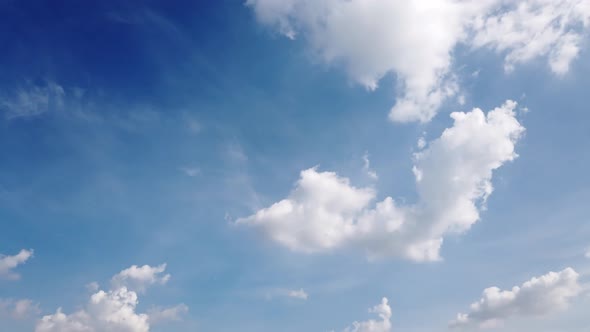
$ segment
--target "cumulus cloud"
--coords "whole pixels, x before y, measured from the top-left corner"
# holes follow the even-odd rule
[[[18,254],[11,256],[0,254],[0,278],[4,278],[14,280],[20,278],[20,276],[11,271],[19,265],[24,264],[27,260],[33,256],[33,251],[31,248],[30,250],[22,249]]]
[[[460,327],[471,326],[484,328],[498,326],[507,318],[519,316],[525,316],[542,317],[566,309],[573,298],[581,294],[582,288],[578,281],[579,274],[571,268],[567,268],[559,272],[550,272],[539,277],[534,277],[520,286],[515,286],[510,290],[502,290],[497,287],[486,288],[483,292],[481,299],[471,305],[468,313],[459,313],[456,319],[449,324],[454,327]]]
[[[319,172],[315,167],[302,171],[295,187],[288,197],[245,218],[237,219],[236,224],[251,226],[259,230],[270,239],[292,250],[307,253],[323,252],[346,248],[360,249],[371,257],[392,256],[419,261],[431,261],[440,259],[440,249],[445,235],[464,232],[479,220],[479,211],[492,191],[492,175],[494,170],[517,157],[514,147],[524,130],[515,117],[516,102],[508,101],[503,105],[485,114],[482,110],[476,108],[469,112],[455,112],[451,114],[455,124],[445,130],[439,138],[429,143],[427,147],[414,155],[414,171],[419,199],[414,205],[400,205],[389,196],[372,206],[377,193],[371,188],[358,188],[351,185],[349,180],[332,172]]]
[[[101,290],[92,295],[84,310],[81,310],[69,315],[63,313],[60,307],[55,314],[44,316],[38,323],[35,330],[37,332],[54,332],[103,331],[132,332],[145,332],[149,331],[148,314],[139,314],[135,312],[138,301],[137,294],[123,287],[106,292]]]
[[[158,266],[151,266],[147,265],[139,266],[135,265],[123,270],[111,278],[111,282],[114,288],[126,287],[135,291],[142,292],[149,286],[156,284],[166,284],[170,278],[170,274],[163,274],[166,268],[166,264],[162,264]]]
[[[252,8],[259,22],[277,29],[282,34],[292,39],[301,35],[318,59],[328,64],[335,64],[343,68],[351,79],[371,90],[376,89],[380,80],[389,73],[395,73],[399,82],[397,100],[390,113],[390,118],[395,121],[429,121],[447,98],[456,94],[459,89],[453,70],[453,51],[457,45],[463,44],[473,48],[486,47],[506,54],[506,68],[510,70],[514,65],[539,57],[547,57],[553,71],[561,75],[568,70],[570,63],[578,54],[582,37],[588,27],[590,8],[587,0],[529,0],[523,1],[501,0],[442,0],[420,1],[342,0],[317,1],[313,0],[247,0],[246,4]]]
[[[136,311],[138,303],[138,294],[134,291],[127,288],[126,284],[130,282],[144,290],[149,285],[166,283],[161,280],[168,280],[169,274],[161,278],[157,275],[163,273],[166,265],[163,264],[157,267],[152,267],[145,265],[141,267],[133,266],[122,271],[113,277],[113,288],[107,291],[99,290],[92,295],[84,308],[71,314],[65,314],[60,307],[55,313],[42,317],[37,323],[35,332],[146,332],[150,330],[150,323],[170,319],[179,318],[182,313],[188,311],[187,307],[183,304],[167,309],[156,309],[148,313],[140,313]]]
[[[373,313],[379,316],[379,320],[375,320],[371,319],[366,321],[359,322],[355,321],[351,326],[344,329],[343,332],[388,332],[392,330],[392,325],[390,320],[392,313],[391,309],[388,303],[388,299],[384,297],[381,302],[381,303],[370,309],[369,310],[370,313]]]
[[[5,112],[5,116],[9,119],[17,118],[34,117],[49,111],[54,108],[63,108],[65,92],[62,86],[52,82],[46,84],[41,86],[30,86],[18,90],[11,96],[0,97],[0,109]]]
[[[11,299],[0,299],[0,316],[5,315],[10,317],[14,319],[23,319],[39,313],[39,307],[38,303],[36,303],[29,299],[21,299],[17,300]]]

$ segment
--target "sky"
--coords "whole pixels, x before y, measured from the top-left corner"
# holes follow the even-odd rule
[[[367,332],[498,331],[581,332],[590,330],[590,207],[590,117],[587,100],[590,77],[590,0],[438,0],[420,1],[368,0],[104,1],[96,2],[3,0],[0,9],[0,331],[22,332],[272,331]]]

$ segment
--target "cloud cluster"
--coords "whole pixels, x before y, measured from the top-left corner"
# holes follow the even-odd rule
[[[388,299],[384,297],[381,302],[381,303],[370,309],[369,310],[370,313],[373,313],[378,315],[380,319],[376,320],[371,319],[366,321],[359,322],[355,321],[351,326],[344,329],[343,332],[388,332],[392,330],[392,325],[390,320],[392,313],[391,309],[388,303]]]
[[[502,290],[496,287],[491,287],[484,290],[480,300],[471,304],[469,313],[458,313],[456,320],[452,321],[450,325],[456,327],[474,326],[479,327],[493,327],[501,324],[505,319],[516,316],[541,316],[550,314],[566,309],[573,298],[581,294],[582,288],[578,281],[579,274],[571,268],[567,268],[559,272],[550,272],[539,277],[535,277],[526,282],[521,286],[516,286],[509,290]]]
[[[440,260],[440,250],[445,234],[465,232],[479,219],[479,210],[493,190],[491,181],[493,171],[516,157],[515,145],[524,130],[515,117],[516,102],[508,101],[503,105],[485,114],[481,109],[474,109],[470,112],[456,112],[451,114],[454,124],[414,156],[414,169],[419,197],[418,202],[412,205],[399,205],[390,196],[372,206],[376,193],[372,188],[355,188],[348,180],[332,172],[319,172],[314,168],[302,171],[294,190],[286,198],[245,218],[237,219],[236,224],[255,227],[272,240],[292,250],[307,253],[322,252],[344,248],[356,248],[367,252],[370,257],[393,256],[419,261]]]
[[[24,264],[27,260],[33,256],[33,251],[31,248],[30,250],[22,249],[18,254],[11,256],[0,254],[0,278],[4,278],[13,280],[21,277],[12,271],[15,268],[19,265]]]
[[[503,0],[442,0],[420,1],[344,0],[317,1],[313,0],[247,0],[247,5],[251,7],[262,24],[276,28],[279,32],[292,39],[301,33],[318,59],[326,63],[341,66],[352,80],[372,90],[377,88],[379,81],[388,73],[395,73],[399,81],[399,93],[390,114],[392,120],[401,122],[416,121],[427,122],[434,116],[445,99],[456,94],[459,88],[453,70],[453,51],[457,45],[462,44],[472,48],[486,47],[506,55],[506,69],[511,69],[515,64],[546,56],[553,72],[560,74],[567,72],[570,63],[579,53],[581,40],[589,25],[590,7],[588,0],[527,0],[523,1]]]
[[[181,315],[189,310],[184,303],[171,308],[156,308],[147,313],[137,313],[136,309],[139,302],[137,293],[126,286],[129,285],[143,291],[149,286],[158,283],[163,283],[169,279],[169,274],[163,277],[157,276],[164,272],[166,264],[155,267],[145,265],[141,267],[133,266],[122,271],[113,277],[112,281],[113,287],[109,291],[99,290],[93,294],[84,308],[71,314],[65,314],[60,307],[54,314],[43,316],[36,325],[35,332],[147,332],[150,328],[150,323],[171,319],[176,321]]]

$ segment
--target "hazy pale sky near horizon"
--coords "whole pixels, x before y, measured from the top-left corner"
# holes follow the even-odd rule
[[[512,331],[579,332],[590,330],[590,174],[590,116],[587,99],[590,83],[590,0],[440,0],[418,1],[378,0],[120,1],[28,1],[0,0],[0,217],[0,331],[71,332],[223,331],[258,332]]]

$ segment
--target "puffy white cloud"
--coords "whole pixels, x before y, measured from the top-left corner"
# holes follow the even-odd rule
[[[427,148],[414,155],[414,169],[419,197],[418,202],[412,205],[399,205],[390,196],[372,206],[370,206],[376,195],[372,188],[356,188],[346,179],[332,172],[319,172],[314,168],[302,171],[293,191],[284,199],[245,218],[236,220],[237,225],[247,225],[259,229],[272,240],[292,250],[308,253],[321,252],[344,248],[354,248],[364,250],[371,257],[394,256],[420,261],[438,260],[443,238],[447,234],[465,232],[479,219],[479,210],[493,190],[491,181],[493,171],[516,157],[515,145],[524,130],[515,117],[516,102],[508,101],[503,105],[485,114],[481,109],[475,109],[468,113],[455,112],[450,115],[454,120],[453,126],[445,130],[439,138],[429,143]]]
[[[0,316],[6,315],[14,319],[22,319],[39,313],[39,307],[38,303],[36,303],[29,299],[21,299],[17,300],[11,299],[0,299]]]
[[[366,321],[358,322],[354,322],[351,327],[344,329],[343,332],[388,332],[392,330],[392,325],[390,320],[392,313],[391,309],[388,303],[388,299],[384,297],[381,302],[381,303],[370,309],[369,310],[370,313],[373,313],[378,315],[380,319],[376,320],[371,319]]]
[[[83,311],[79,311],[73,314],[69,315],[64,314],[61,308],[59,308],[54,315],[45,315],[36,325],[35,332],[95,332],[94,328],[88,325],[90,318],[87,313]]]
[[[288,198],[280,201],[267,208],[260,210],[254,215],[247,218],[238,219],[237,223],[260,227],[265,234],[275,241],[293,250],[306,252],[310,253],[339,247],[353,236],[356,232],[355,218],[361,213],[375,196],[374,192],[371,188],[359,189],[351,186],[348,179],[338,177],[336,173],[328,172],[317,172],[315,168],[302,171],[295,188]]]
[[[55,314],[44,316],[38,323],[35,330],[37,332],[76,332],[80,331],[105,332],[109,331],[124,332],[145,332],[149,331],[148,314],[139,314],[135,312],[136,307],[138,303],[137,294],[124,287],[106,292],[101,290],[92,295],[85,309],[69,315],[64,314],[60,307]]]
[[[293,39],[298,32],[302,33],[319,59],[327,63],[336,63],[343,66],[351,79],[372,90],[377,88],[379,80],[392,71],[397,74],[404,89],[391,113],[393,119],[401,121],[421,120],[425,121],[430,119],[444,98],[453,94],[456,88],[447,76],[451,63],[451,50],[463,33],[461,18],[461,8],[449,0],[419,1],[403,1],[357,0],[349,1],[333,0],[329,1],[295,0],[282,1],[272,0],[250,0],[246,3],[253,8],[259,21],[265,24],[277,27],[280,32]]]
[[[111,280],[113,287],[122,287],[124,286],[130,289],[140,292],[145,291],[146,287],[156,284],[166,284],[170,278],[170,274],[163,274],[166,268],[166,264],[161,264],[161,265],[152,267],[148,265],[139,266],[135,265],[123,270],[114,276]]]
[[[14,279],[18,279],[20,276],[11,270],[24,263],[33,256],[33,250],[22,249],[18,254],[11,256],[0,254],[0,278]]]
[[[163,273],[166,265],[163,264],[157,267],[143,266],[139,268],[135,265],[122,271],[113,277],[113,288],[107,291],[99,290],[92,295],[84,308],[71,314],[65,314],[60,307],[54,314],[43,316],[37,323],[35,332],[146,332],[150,330],[151,322],[177,318],[189,309],[183,304],[172,308],[161,310],[152,310],[153,317],[146,313],[137,313],[136,309],[139,302],[137,293],[124,285],[130,282],[144,290],[147,286],[158,283],[163,284],[170,276],[159,277],[158,274]]]
[[[458,313],[456,320],[451,322],[451,326],[456,327],[468,326],[485,327],[493,327],[501,324],[505,319],[516,316],[543,316],[563,310],[568,307],[571,300],[582,293],[582,288],[578,281],[579,274],[571,268],[567,268],[559,272],[550,272],[539,277],[534,277],[520,286],[515,286],[510,290],[502,290],[497,287],[491,287],[484,290],[480,300],[471,304],[469,313]]]
[[[459,88],[453,73],[453,51],[458,44],[465,44],[472,48],[487,47],[507,53],[506,60],[507,67],[539,57],[548,57],[552,70],[560,74],[567,71],[570,63],[578,54],[582,37],[588,26],[590,7],[588,0],[528,0],[524,1],[506,0],[433,0],[429,1],[377,0],[246,0],[247,5],[253,9],[259,22],[275,28],[281,33],[292,39],[301,34],[319,59],[325,63],[341,66],[352,80],[372,90],[377,88],[379,80],[389,73],[395,73],[399,81],[397,100],[389,115],[393,121],[429,121],[436,113],[442,103],[457,92]]]
[[[45,86],[30,86],[17,90],[14,95],[6,97],[0,97],[0,110],[4,111],[7,118],[31,117],[39,115],[48,111],[54,108],[63,108],[65,92],[62,86],[49,81]]]

